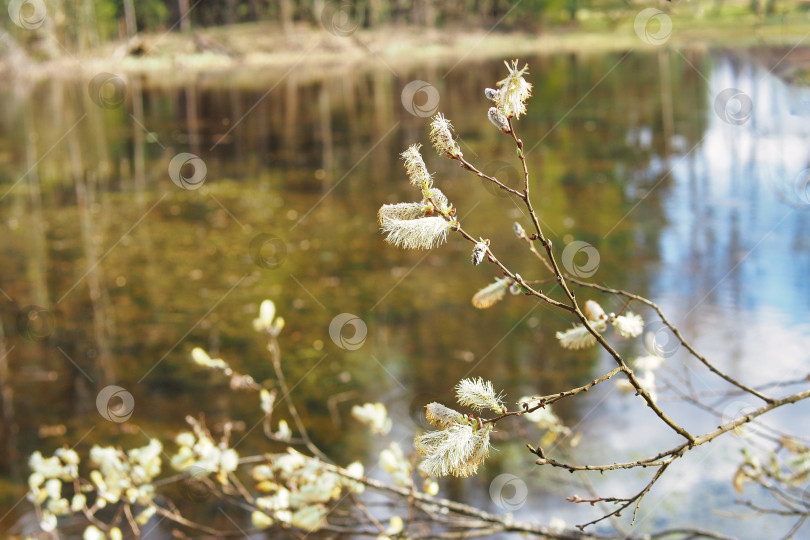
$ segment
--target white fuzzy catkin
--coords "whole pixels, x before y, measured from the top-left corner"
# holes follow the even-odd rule
[[[559,341],[561,346],[566,349],[575,350],[583,349],[593,346],[597,343],[596,339],[584,325],[577,325],[572,328],[563,332],[557,332],[555,336]]]
[[[446,214],[453,208],[445,194],[437,188],[433,188],[425,193],[425,199],[424,203],[433,205],[439,213]]]
[[[498,111],[508,118],[517,118],[526,113],[525,101],[531,96],[532,85],[525,80],[523,76],[528,74],[528,64],[521,69],[517,68],[517,60],[514,60],[511,67],[506,61],[505,63],[509,73],[507,77],[497,83],[499,91],[496,101]]]
[[[585,304],[584,312],[589,321],[600,321],[608,318],[606,314],[605,314],[604,310],[596,301],[592,300],[588,300]]]
[[[479,265],[482,261],[487,252],[489,242],[485,241],[480,241],[475,244],[472,253],[472,264],[475,266]]]
[[[631,362],[632,368],[637,371],[653,371],[659,368],[664,362],[664,358],[657,355],[647,355],[638,357]]]
[[[466,477],[476,473],[478,466],[489,456],[491,425],[487,425],[476,431],[473,426],[466,424],[455,424],[447,429],[438,431],[429,432],[417,437],[414,442],[418,452],[424,459],[418,467],[421,471],[430,476],[439,477],[451,475],[459,477]]]
[[[480,378],[471,378],[463,379],[455,386],[457,400],[459,404],[470,407],[477,411],[481,411],[488,408],[494,412],[498,413],[502,412],[503,406],[500,396],[495,393],[492,383]]]
[[[622,337],[629,338],[633,338],[641,335],[644,325],[643,317],[628,311],[626,315],[616,316],[612,322],[613,327]]]
[[[411,184],[423,190],[423,192],[427,192],[433,185],[432,177],[428,172],[420,152],[421,144],[413,144],[405,151],[401,155],[404,161],[405,169]]]
[[[425,216],[426,206],[419,203],[398,203],[396,204],[387,204],[382,206],[378,212],[378,219],[381,226],[385,221],[394,219],[405,220],[417,219]]]
[[[406,219],[386,218],[380,222],[383,233],[387,233],[386,242],[404,249],[429,249],[437,246],[446,241],[446,237],[451,228],[451,224],[442,217],[436,216],[414,219]]]
[[[464,416],[459,412],[436,402],[432,402],[425,406],[426,411],[425,415],[428,422],[435,427],[439,429],[446,429],[453,425],[461,422],[464,420]]]
[[[450,157],[461,157],[462,153],[451,132],[452,126],[449,120],[445,118],[442,113],[437,113],[433,118],[431,123],[429,136],[432,143],[438,154]]]
[[[479,309],[485,309],[490,307],[502,299],[503,299],[509,287],[510,280],[506,278],[498,278],[496,281],[476,292],[472,299],[473,306]]]

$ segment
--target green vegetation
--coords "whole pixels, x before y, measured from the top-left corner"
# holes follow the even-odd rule
[[[289,65],[307,51],[306,60],[315,64],[332,54],[323,64],[333,64],[336,57],[344,64],[364,58],[371,51],[387,58],[438,56],[472,50],[485,36],[490,47],[477,53],[499,57],[512,50],[516,54],[565,50],[620,50],[641,46],[634,27],[638,13],[647,8],[660,9],[672,21],[672,35],[665,40],[668,45],[792,45],[805,35],[810,17],[806,4],[798,0],[703,0],[692,2],[648,2],[628,4],[614,0],[527,0],[519,3],[494,0],[468,0],[464,2],[440,2],[436,0],[366,0],[352,3],[318,0],[270,0],[190,2],[186,0],[147,0],[135,3],[130,0],[68,0],[48,7],[45,21],[31,30],[4,21],[9,36],[35,60],[114,56],[120,62],[122,53],[139,60],[138,69],[156,67],[148,59],[197,55],[185,68],[208,69],[232,65],[236,59],[257,64],[257,55],[272,54],[275,62]],[[0,60],[13,48],[6,43],[0,50]],[[652,20],[646,31],[657,32],[659,21]],[[37,2],[24,3],[22,16],[32,15],[24,10]]]

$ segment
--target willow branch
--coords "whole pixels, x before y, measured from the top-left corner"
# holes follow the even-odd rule
[[[453,158],[458,160],[461,167],[475,174],[480,177],[490,181],[501,189],[510,193],[518,197],[523,198],[523,193],[507,186],[494,177],[488,175],[482,172],[468,162],[461,156],[456,157],[454,155]]]
[[[574,465],[557,461],[546,456],[542,449],[529,447],[539,458],[536,463],[541,466],[546,464],[572,471],[605,471],[643,467],[658,466],[668,463],[681,456],[687,451],[693,448],[709,442],[720,436],[741,426],[779,407],[801,401],[810,397],[810,390],[805,390],[780,399],[776,400],[722,425],[712,431],[696,437],[692,443],[687,442],[647,458],[629,462],[615,463],[608,465]]]
[[[322,468],[353,481],[359,482],[376,490],[391,493],[405,498],[412,497],[416,502],[442,507],[457,514],[466,516],[490,523],[500,525],[504,531],[521,532],[545,536],[549,538],[564,540],[581,540],[585,538],[599,538],[592,535],[587,535],[574,531],[568,531],[556,532],[542,525],[511,520],[508,516],[502,516],[490,513],[468,505],[410,490],[406,488],[388,484],[365,476],[359,478],[349,475],[341,468],[331,464],[323,463]]]
[[[287,385],[281,366],[281,357],[280,350],[276,337],[271,337],[268,343],[268,349],[270,353],[274,370],[282,393],[282,398],[286,403],[290,414],[294,421],[307,449],[322,460],[328,462],[331,460],[314,444],[309,436],[305,426],[290,395],[290,391]]]
[[[654,533],[649,535],[650,539],[664,538],[669,536],[680,535],[686,538],[708,538],[716,540],[737,540],[734,538],[711,531],[701,529],[681,528],[676,528]]]
[[[507,412],[499,416],[490,419],[482,420],[482,424],[495,423],[507,417],[514,416],[519,416],[523,414],[530,413],[570,396],[576,395],[583,392],[587,392],[591,388],[600,383],[608,380],[621,371],[621,367],[617,367],[601,377],[592,380],[585,385],[561,392],[545,396],[531,398],[524,403],[525,407],[523,410]],[[529,407],[527,403],[537,401],[536,405]]]
[[[767,403],[771,403],[773,399],[748,386],[719,370],[703,356],[699,354],[683,336],[675,325],[671,323],[657,304],[643,297],[623,290],[611,288],[579,280],[569,276],[568,280],[580,286],[593,288],[603,292],[623,296],[629,299],[637,301],[646,305],[655,310],[661,320],[673,333],[682,345],[688,350],[691,355],[697,359],[713,373],[726,381],[742,390],[755,396]]]
[[[569,498],[568,500],[574,502],[585,502],[593,504],[597,502],[610,502],[623,503],[619,508],[609,513],[589,522],[577,526],[580,530],[584,530],[588,526],[593,525],[614,516],[618,517],[622,515],[620,513],[634,504],[633,517],[631,521],[631,525],[635,523],[639,507],[644,497],[661,477],[671,462],[660,465],[658,469],[653,477],[641,491],[629,498],[600,498],[593,500],[588,500],[576,498]]]
[[[218,537],[228,536],[236,533],[214,529],[192,521],[188,520],[178,513],[167,510],[158,505],[154,505],[157,513],[170,520],[181,525],[204,532],[204,533]]]

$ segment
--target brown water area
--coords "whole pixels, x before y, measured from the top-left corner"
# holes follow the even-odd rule
[[[502,61],[469,61],[406,71],[390,67],[299,81],[295,71],[240,87],[224,75],[202,75],[182,86],[145,76],[0,84],[0,304],[2,312],[0,459],[0,533],[32,512],[25,496],[28,455],[68,445],[85,454],[94,443],[141,447],[151,436],[168,440],[185,427],[184,416],[203,416],[213,432],[232,419],[240,456],[281,449],[261,435],[258,395],[229,389],[227,379],[192,363],[189,351],[199,346],[264,384],[275,379],[262,339],[251,327],[262,299],[272,299],[287,323],[280,339],[286,376],[315,441],[340,465],[359,458],[372,476],[385,477],[375,466],[383,442],[350,416],[351,405],[382,401],[395,421],[391,437],[411,452],[413,433],[427,428],[421,412],[428,401],[452,402],[452,386],[467,375],[490,379],[512,404],[522,396],[555,392],[585,383],[610,369],[610,360],[597,350],[565,351],[553,335],[574,323],[564,312],[512,294],[489,310],[474,310],[469,298],[498,275],[492,264],[470,265],[470,245],[452,234],[446,245],[427,252],[404,252],[385,243],[375,217],[380,204],[417,200],[397,154],[418,141],[437,185],[449,196],[466,231],[490,239],[501,260],[529,280],[549,275],[514,237],[512,222],[530,223],[515,202],[431,150],[427,135],[430,115],[438,109],[452,121],[466,159],[512,185],[521,180],[513,143],[487,122],[484,90],[506,75]],[[572,241],[588,242],[599,251],[598,268],[590,280],[650,297],[661,305],[697,348],[737,377],[757,383],[805,375],[810,361],[810,256],[807,169],[810,165],[810,93],[778,76],[750,56],[665,50],[650,53],[566,54],[527,58],[534,90],[526,115],[516,125],[527,151],[536,209],[559,254]],[[753,535],[734,515],[731,478],[739,460],[739,442],[731,436],[684,463],[646,499],[636,527],[639,532],[672,523],[714,528],[749,539],[786,527],[773,517]],[[528,500],[515,515],[545,523],[558,516],[571,525],[595,518],[599,509],[565,503],[564,496],[587,493],[580,477],[539,468],[523,444],[540,439],[534,428],[515,422],[497,426],[494,455],[474,479],[442,481],[442,494],[500,512],[488,493],[490,481],[501,473],[517,474],[530,485]],[[561,402],[556,412],[581,440],[573,455],[582,462],[633,459],[677,439],[631,396],[620,395],[609,382],[580,399]],[[135,410],[126,422],[107,421],[96,406],[97,393],[112,384],[132,394]],[[719,419],[680,402],[662,388],[662,406],[697,432],[718,425]],[[701,391],[720,386],[679,350],[668,360],[673,382],[684,372]],[[605,493],[645,484],[643,471],[591,479]],[[330,338],[330,322],[343,313],[362,320],[366,334]],[[773,417],[797,433],[807,433],[808,406],[800,404]],[[214,500],[183,501],[183,511],[227,524]],[[640,339],[616,342],[627,356],[647,354]],[[598,297],[607,311],[620,311],[622,303]],[[169,532],[153,525],[156,539]]]

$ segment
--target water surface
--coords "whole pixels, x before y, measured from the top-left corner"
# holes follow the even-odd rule
[[[382,400],[396,421],[392,436],[408,450],[414,431],[425,428],[420,411],[428,401],[451,402],[453,385],[465,375],[488,378],[513,401],[526,394],[547,394],[584,383],[610,369],[610,359],[596,351],[572,352],[560,349],[553,335],[573,323],[566,314],[517,296],[483,312],[472,308],[469,298],[497,275],[491,265],[470,266],[469,245],[458,238],[431,252],[402,252],[382,242],[375,215],[381,203],[415,200],[397,155],[410,144],[422,141],[425,160],[471,235],[487,237],[502,260],[528,280],[548,277],[511,233],[514,220],[529,226],[522,209],[429,148],[426,119],[403,107],[402,92],[414,79],[428,82],[440,95],[439,109],[453,121],[468,160],[515,183],[519,177],[512,144],[487,122],[483,89],[503,77],[502,62],[486,62],[395,73],[383,70],[318,81],[262,77],[235,89],[224,76],[202,77],[182,88],[147,79],[128,79],[119,94],[94,100],[86,82],[53,82],[26,86],[7,83],[0,91],[1,282],[8,367],[4,377],[0,506],[11,509],[24,493],[28,454],[69,445],[85,451],[93,444],[141,445],[154,436],[166,438],[183,428],[185,415],[203,416],[214,431],[234,418],[241,455],[274,449],[254,427],[261,418],[257,395],[231,392],[224,379],[194,366],[188,352],[199,345],[262,383],[273,384],[272,366],[251,324],[262,298],[273,298],[288,324],[282,336],[285,371],[314,438],[339,464],[362,458],[371,469],[382,443],[349,416],[352,404]],[[529,59],[535,94],[518,126],[528,152],[535,202],[547,234],[559,249],[575,239],[595,245],[601,257],[594,281],[641,294],[659,303],[703,353],[750,384],[805,375],[810,359],[808,201],[802,174],[810,162],[807,96],[749,57],[671,51],[652,54],[566,55]],[[731,482],[740,443],[731,437],[680,462],[645,502],[636,527],[640,532],[673,523],[709,527],[750,539],[751,526],[736,519]],[[489,482],[500,473],[516,474],[531,487],[518,516],[547,523],[554,516],[576,524],[595,518],[597,509],[565,503],[564,496],[588,494],[579,477],[538,468],[522,442],[538,442],[538,432],[504,422],[494,456],[476,479],[442,482],[443,493],[501,512],[489,497]],[[582,440],[572,457],[601,463],[634,458],[678,442],[646,409],[607,383],[581,399],[560,403],[557,412]],[[126,423],[106,422],[95,408],[98,391],[114,383],[134,395],[135,411]],[[169,176],[169,163],[181,151],[199,155],[208,171],[200,189],[180,189]],[[342,349],[329,338],[329,324],[340,313],[356,314],[368,327],[365,342],[355,350]],[[713,428],[719,420],[662,392],[662,405],[695,433]],[[701,390],[725,388],[679,350],[660,378],[686,373]],[[589,479],[602,495],[624,494],[644,485],[646,474],[633,472]],[[800,405],[775,415],[776,425],[807,433],[807,407]],[[729,87],[744,93],[752,106],[717,110],[717,95]],[[774,519],[756,521],[766,535],[785,533],[791,524]],[[0,522],[4,530],[28,510],[23,502]],[[645,354],[637,339],[617,344],[624,354]],[[598,297],[608,311],[621,310],[620,300]]]

